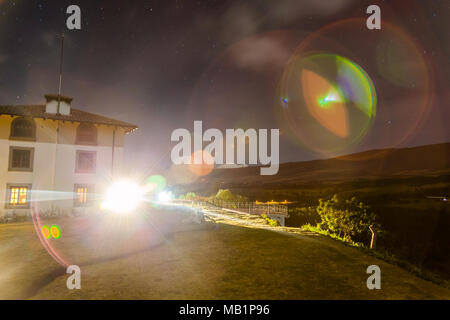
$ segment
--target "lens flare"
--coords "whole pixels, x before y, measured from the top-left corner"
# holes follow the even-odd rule
[[[131,212],[139,206],[143,200],[144,190],[136,184],[130,181],[121,181],[113,184],[107,191],[105,199],[102,204],[102,208],[106,209],[119,214],[126,214]]]
[[[283,76],[280,88],[282,97],[289,96],[289,105],[282,104],[281,109],[289,130],[305,145],[316,152],[327,154],[342,151],[359,142],[365,136],[373,122],[376,112],[376,95],[374,86],[368,74],[356,63],[342,56],[328,53],[313,53],[294,57],[289,63]]]
[[[158,195],[158,201],[161,202],[165,203],[169,202],[173,199],[173,195],[172,192],[168,191],[161,191]]]
[[[191,158],[191,164],[189,164],[189,170],[197,176],[204,176],[209,174],[214,168],[214,159],[210,153],[206,151],[202,150],[199,150],[192,153]],[[196,156],[197,157],[201,159],[201,163],[195,163]]]
[[[341,102],[342,100],[342,99],[335,89],[333,88],[327,95],[319,99],[318,102],[319,106],[323,108],[330,107],[332,102]]]
[[[60,226],[54,225],[52,225],[50,229],[50,232],[53,238],[55,239],[59,239],[61,236],[61,231],[59,227]]]
[[[43,235],[45,239],[49,239],[51,237],[50,228],[48,226],[44,225],[43,227],[42,225],[41,232],[42,230],[42,235]]]
[[[147,193],[155,192],[159,192],[162,190],[166,187],[166,178],[160,175],[153,175],[149,177],[149,178],[145,180],[145,184],[143,188],[146,194]]]
[[[333,22],[306,36],[298,44],[285,69],[280,83],[279,100],[276,104],[275,112],[284,133],[295,143],[308,150],[325,157],[339,156],[367,149],[376,149],[395,148],[408,142],[421,132],[420,128],[424,125],[435,100],[435,92],[436,86],[433,62],[424,53],[428,51],[410,34],[400,27],[387,21],[383,21],[383,32],[376,33],[361,27],[366,22],[364,18],[349,18]],[[329,90],[337,89],[338,95],[329,92],[327,88],[317,94],[309,108],[306,103],[301,72],[297,69],[310,71],[328,82]],[[339,108],[338,103],[343,103],[345,117],[340,117],[337,124],[330,125],[331,121],[324,111]],[[382,153],[367,153],[359,157],[369,158],[378,157]],[[309,63],[304,61],[318,55],[329,55],[335,58],[314,58]],[[324,112],[314,111],[315,117],[311,113],[313,104]],[[435,129],[440,134],[445,134],[444,126]],[[309,80],[314,81],[317,77],[308,75]],[[344,135],[345,131],[346,120],[349,133]],[[282,102],[285,97],[289,97],[289,103]],[[352,161],[354,157],[344,157]],[[375,82],[378,94],[374,91]]]

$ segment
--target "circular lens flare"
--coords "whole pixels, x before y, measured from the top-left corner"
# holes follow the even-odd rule
[[[206,151],[202,150],[199,150],[192,153],[191,158],[191,164],[189,164],[189,170],[197,176],[204,176],[209,174],[214,168],[214,159],[210,153]],[[200,159],[200,162],[195,160]]]
[[[399,26],[384,21],[383,33],[375,33],[359,27],[365,24],[364,18],[348,18],[331,23],[310,34],[300,42],[285,68],[280,88],[279,101],[275,110],[284,133],[295,143],[321,156],[330,157],[361,151],[362,147],[366,149],[376,149],[395,148],[408,142],[420,132],[420,127],[424,125],[435,100],[434,63],[423,54],[426,49]],[[336,139],[327,128],[318,129],[314,123],[309,123],[310,113],[306,115],[294,108],[306,108],[302,97],[288,93],[287,86],[287,77],[298,65],[298,61],[309,56],[324,53],[344,58],[322,67],[331,71],[327,76],[317,65],[309,69],[328,80],[343,93],[342,97],[350,100],[345,106],[348,112],[349,134],[344,138]],[[316,98],[315,104],[325,109],[332,107],[327,98],[327,91]],[[371,158],[381,156],[382,152],[361,154],[358,158]],[[445,135],[444,126],[436,128],[437,134]],[[379,95],[375,93],[372,80],[375,81]],[[358,81],[360,75],[371,81]],[[345,66],[342,68],[332,67],[336,63]],[[285,97],[289,97],[289,103],[282,102]],[[357,107],[363,115],[353,112]],[[351,161],[355,157],[344,157]]]
[[[289,97],[289,104],[283,103],[280,108],[291,134],[312,150],[324,154],[330,154],[343,151],[359,142],[365,136],[373,122],[376,112],[376,95],[374,86],[370,78],[364,70],[354,62],[342,56],[326,53],[312,53],[294,57],[288,65],[283,76],[280,88],[282,97]]]
[[[154,192],[158,192],[162,190],[166,187],[166,180],[163,176],[159,175],[153,175],[146,179],[145,184],[143,188],[146,193]]]

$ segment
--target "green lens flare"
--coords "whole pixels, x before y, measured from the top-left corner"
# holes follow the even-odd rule
[[[319,106],[324,108],[329,107],[331,107],[333,102],[343,102],[344,100],[341,93],[339,93],[337,88],[332,88],[327,95],[317,100],[317,102]]]
[[[149,191],[154,192],[158,192],[162,190],[166,187],[166,180],[163,176],[159,175],[153,175],[146,179],[145,183],[148,187]]]
[[[374,85],[368,74],[356,63],[342,56],[329,53],[322,53],[312,52],[299,55],[291,59],[284,72],[280,85],[280,97],[289,97],[289,103],[281,103],[282,120],[287,123],[288,134],[303,145],[316,152],[323,154],[332,155],[349,150],[362,141],[371,127],[375,119],[377,99]]]
[[[61,237],[61,231],[59,227],[60,226],[54,225],[52,225],[50,231],[50,232],[53,237],[53,238],[58,239]]]
[[[366,72],[357,64],[341,56],[337,56],[336,61],[338,69],[338,83],[342,88],[345,93],[358,108],[367,114],[368,117],[374,117],[376,113],[376,92],[372,81]]]

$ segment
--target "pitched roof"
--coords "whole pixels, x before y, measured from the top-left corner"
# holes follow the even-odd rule
[[[131,132],[138,128],[136,125],[122,121],[87,112],[73,108],[71,108],[71,115],[55,114],[45,112],[47,106],[43,105],[0,105],[0,115],[4,114],[9,115],[26,116],[34,118],[38,118],[47,119],[67,121],[83,122],[116,126],[125,128],[127,132]]]

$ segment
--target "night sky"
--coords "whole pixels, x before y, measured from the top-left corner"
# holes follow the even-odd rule
[[[126,160],[136,168],[156,171],[170,165],[170,133],[177,128],[193,129],[193,120],[203,120],[203,128],[281,128],[280,157],[281,162],[306,160],[328,156],[306,147],[287,134],[277,114],[280,107],[279,82],[287,62],[301,44],[309,46],[311,50],[334,50],[336,54],[344,55],[361,66],[372,79],[378,96],[377,115],[373,125],[361,141],[340,154],[377,148],[413,146],[450,141],[449,114],[450,1],[398,1],[306,0],[253,1],[197,0],[124,1],[106,0],[66,1],[0,0],[0,104],[44,104],[44,93],[57,93],[59,44],[58,33],[64,31],[66,36],[63,87],[62,93],[74,98],[73,107],[136,124],[141,128],[126,138]],[[79,4],[82,14],[82,30],[67,31],[65,24],[67,18],[66,9],[71,4]],[[369,16],[364,12],[370,3],[381,6],[382,30],[366,30],[365,19]],[[325,39],[304,43],[315,33]]]

